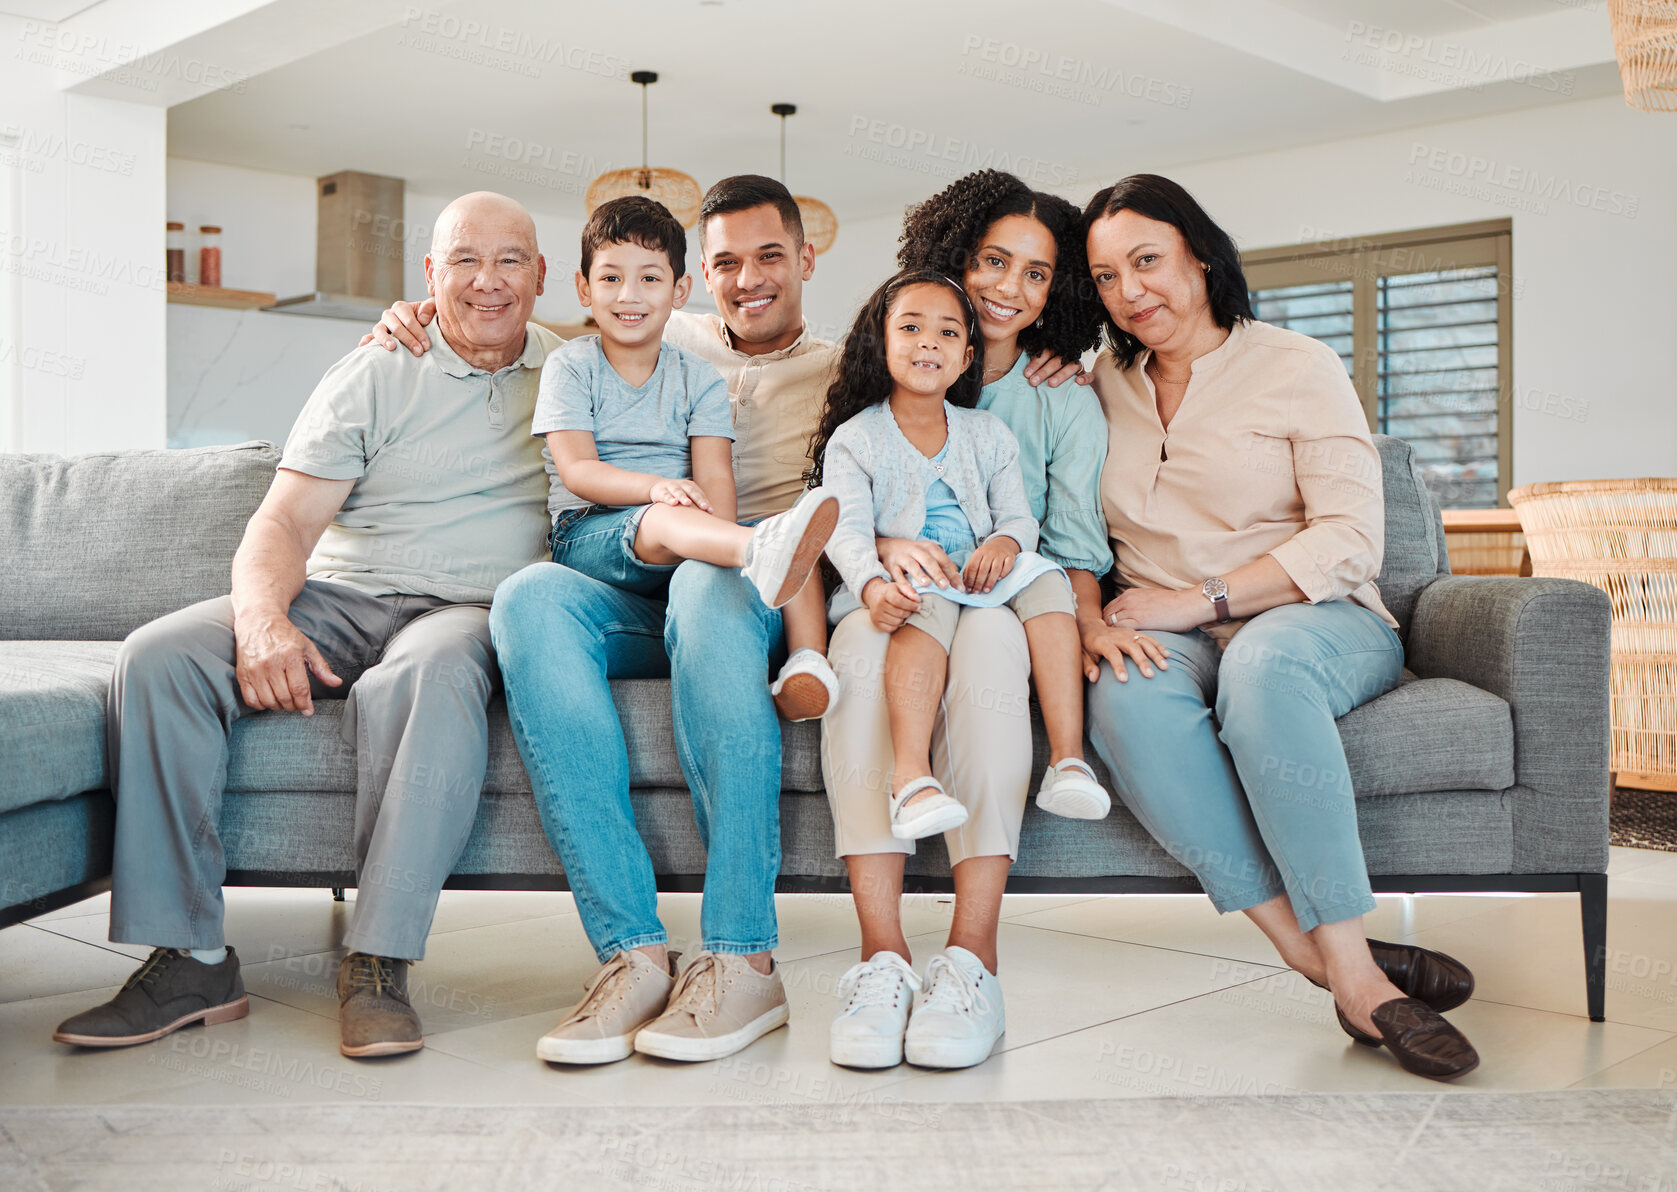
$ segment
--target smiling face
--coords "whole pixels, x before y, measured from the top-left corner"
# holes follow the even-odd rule
[[[1094,221],[1089,230],[1087,244],[1091,274],[1102,302],[1118,328],[1156,351],[1189,344],[1215,325],[1209,304],[1204,265],[1193,254],[1179,230],[1172,224],[1148,218],[1132,210],[1122,210]]]
[[[899,293],[887,312],[884,333],[887,369],[893,381],[893,397],[910,396],[940,399],[964,372],[974,356],[968,337],[965,313],[957,296],[944,286],[928,283],[908,286]]]
[[[712,216],[705,225],[702,269],[709,290],[739,349],[750,354],[778,351],[795,343],[803,328],[802,284],[813,276],[815,253],[812,243],[799,244],[774,205],[765,204]]]
[[[604,339],[627,348],[651,345],[660,341],[671,311],[684,305],[691,289],[691,275],[684,274],[677,280],[669,258],[662,250],[650,249],[632,241],[615,241],[600,246],[593,255],[588,274],[575,274],[579,302],[590,309]]]
[[[1057,258],[1057,246],[1051,231],[1034,216],[1008,215],[997,220],[982,234],[964,276],[964,286],[977,311],[980,330],[986,342],[987,357],[996,356],[999,361],[1012,353],[1020,331],[1034,323],[1046,307]]]
[[[481,192],[457,199],[439,216],[425,264],[428,291],[437,300],[437,315],[448,345],[475,367],[498,369],[521,354],[535,298],[543,292],[545,262],[537,250],[534,222],[518,203],[497,194]]]

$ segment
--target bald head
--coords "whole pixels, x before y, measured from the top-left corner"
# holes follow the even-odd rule
[[[456,198],[438,216],[425,266],[428,288],[437,301],[438,319],[449,346],[475,366],[495,370],[512,362],[523,350],[526,326],[537,296],[542,293],[546,265],[538,250],[535,225],[529,213],[517,201],[495,192],[479,191]]]

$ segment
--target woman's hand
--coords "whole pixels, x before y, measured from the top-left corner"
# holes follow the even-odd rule
[[[1024,374],[1028,383],[1034,387],[1045,383],[1052,389],[1072,378],[1080,385],[1092,384],[1092,374],[1086,371],[1079,360],[1062,361],[1058,355],[1044,349],[1031,360]]]
[[[964,591],[960,571],[939,544],[928,540],[879,537],[876,541],[876,550],[883,566],[895,580],[905,582],[910,587],[933,586]]]
[[[1109,662],[1119,682],[1127,682],[1128,675],[1125,658],[1133,660],[1141,674],[1148,679],[1154,677],[1156,667],[1160,670],[1169,669],[1168,654],[1164,647],[1152,637],[1128,627],[1115,627],[1079,617],[1079,627],[1083,653],[1083,667],[1086,678],[1091,682],[1098,681],[1101,661]]]
[[[649,495],[651,503],[661,503],[669,505],[682,505],[696,507],[706,512],[712,512],[712,507],[701,487],[692,479],[670,479],[665,478],[657,480],[650,488]]]
[[[962,578],[968,591],[987,593],[991,591],[997,582],[1011,571],[1015,557],[1021,552],[1019,542],[1004,534],[993,537],[977,548],[970,557]]]
[[[1132,587],[1123,591],[1103,608],[1103,619],[1107,625],[1140,630],[1155,630],[1167,632],[1188,632],[1215,619],[1215,613],[1210,604],[1199,591],[1191,589],[1176,591],[1156,588]]]
[[[901,627],[909,615],[919,607],[920,601],[912,586],[903,581],[889,581],[876,576],[865,584],[860,598],[869,611],[871,623],[881,632],[890,633]]]

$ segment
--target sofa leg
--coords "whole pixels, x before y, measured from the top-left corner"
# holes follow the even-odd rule
[[[1608,900],[1607,895],[1608,879],[1606,873],[1596,874],[1579,874],[1583,938],[1585,959],[1588,1014],[1592,1022],[1605,1022],[1604,1013]]]
[[[332,894],[334,902],[345,902],[345,889],[342,887],[332,887]]]

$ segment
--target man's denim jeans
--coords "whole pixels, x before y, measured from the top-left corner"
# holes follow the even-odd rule
[[[701,921],[702,947],[718,953],[751,954],[777,946],[773,889],[779,866],[780,727],[768,689],[770,667],[785,657],[781,614],[766,607],[738,571],[689,560],[674,570],[667,602],[621,590],[554,563],[535,563],[501,583],[489,618],[515,737],[530,777],[544,827],[566,870],[584,928],[602,963],[621,950],[668,941],[657,912],[653,865],[636,827],[629,796],[629,767],[625,737],[607,680],[671,675],[675,742],[708,858]]]

